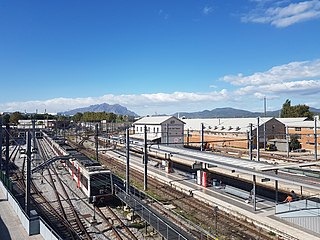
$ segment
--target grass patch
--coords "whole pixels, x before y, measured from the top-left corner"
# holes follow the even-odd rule
[[[132,228],[141,229],[145,227],[145,223],[143,222],[141,223],[135,222],[132,223],[127,226],[130,228]]]
[[[276,236],[276,233],[275,233],[271,231],[270,231],[267,233],[271,236]]]

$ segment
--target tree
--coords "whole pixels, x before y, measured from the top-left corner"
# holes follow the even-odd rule
[[[80,112],[76,113],[73,117],[72,115],[72,120],[76,122],[80,122],[82,120],[83,114]]]
[[[10,115],[9,114],[5,114],[4,116],[3,114],[3,125],[9,124],[10,120]]]
[[[281,114],[280,117],[283,118],[291,116],[291,102],[288,98],[283,105],[281,110]]]
[[[313,119],[314,114],[309,110],[309,106],[305,105],[297,105],[293,107],[294,116],[295,114],[298,117],[306,117],[311,120],[312,119]]]
[[[13,124],[17,125],[19,120],[24,119],[24,118],[20,112],[15,112],[11,114],[10,119],[10,123]]]
[[[313,119],[313,115],[315,115],[311,112],[310,111],[309,106],[300,104],[295,106],[291,106],[291,102],[288,98],[283,105],[281,111],[281,115],[279,115],[283,118],[296,117],[306,117],[311,120]]]
[[[289,144],[290,150],[300,149],[301,147],[301,145],[298,139],[299,139],[298,135],[291,135],[290,138],[290,142]]]

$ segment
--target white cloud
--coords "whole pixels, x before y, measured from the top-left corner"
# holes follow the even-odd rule
[[[256,99],[261,99],[266,96],[268,100],[280,101],[287,98],[294,99],[305,102],[315,102],[318,98],[316,97],[320,91],[320,59],[311,61],[293,62],[283,65],[275,66],[264,72],[257,72],[250,75],[245,75],[241,73],[237,75],[227,75],[221,78],[226,82],[230,83],[233,90],[219,89],[219,86],[212,85],[208,87],[208,92],[200,92],[196,93],[192,92],[156,93],[134,94],[120,95],[108,94],[98,97],[76,98],[55,98],[42,101],[11,102],[7,103],[0,103],[0,112],[7,111],[35,112],[37,108],[39,113],[43,113],[45,110],[50,113],[60,112],[105,102],[109,104],[119,104],[124,106],[140,115],[159,113],[170,114],[176,112],[189,111],[200,111],[207,109],[224,106],[239,107],[247,109],[249,106],[253,108],[260,104]],[[277,103],[277,109],[282,103]],[[320,104],[314,106],[319,106]]]
[[[293,94],[293,93],[301,95],[305,95],[318,94],[320,91],[320,80],[302,80],[304,81],[299,81],[280,83],[267,85],[255,86],[247,86],[239,89],[234,92],[235,94],[240,95],[249,95],[253,94],[257,97],[259,98],[263,95],[268,94]]]
[[[320,0],[311,0],[309,1],[302,1],[295,3],[288,4],[287,1],[277,2],[277,1],[272,4],[272,6],[266,7],[268,1],[255,1],[259,3],[259,7],[242,18],[242,22],[265,23],[270,24],[280,28],[285,27],[301,22],[310,20],[315,19],[320,17]],[[283,6],[278,6],[281,2]]]
[[[320,78],[320,59],[318,59],[313,61],[293,62],[286,64],[278,66],[273,67],[267,71],[263,72],[258,72],[251,75],[245,76],[241,73],[237,75],[226,75],[221,79],[225,81],[237,86],[253,85],[256,86],[260,85],[276,83],[288,81],[315,78]]]
[[[99,97],[77,98],[57,98],[40,101],[14,102],[0,104],[0,111],[6,111],[35,112],[37,108],[39,113],[43,113],[45,109],[50,113],[60,112],[76,108],[90,106],[88,105],[99,104],[105,102],[109,104],[120,104],[137,113],[142,115],[149,114],[153,114],[156,110],[159,114],[161,110],[167,113],[172,113],[178,111],[192,109],[189,107],[194,107],[193,111],[198,110],[206,104],[208,105],[214,102],[227,101],[229,97],[227,90],[223,89],[224,90],[205,93],[179,92],[169,93],[139,94],[141,95],[117,95],[109,94]]]
[[[202,9],[202,13],[206,15],[209,15],[213,10],[213,8],[209,6],[206,6]]]
[[[290,98],[313,99],[320,91],[320,59],[312,61],[294,62],[286,64],[272,67],[272,68],[264,72],[258,72],[245,76],[244,74],[240,73],[236,75],[227,75],[221,78],[223,80],[230,83],[235,86],[240,86],[240,88],[236,89],[232,92],[233,98],[237,98],[240,102],[251,97],[254,97],[261,100],[265,95],[269,99],[278,99],[281,97]]]

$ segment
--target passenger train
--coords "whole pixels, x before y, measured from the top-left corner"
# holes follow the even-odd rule
[[[106,204],[109,200],[113,199],[114,188],[113,187],[113,176],[111,171],[104,168],[101,164],[94,160],[77,151],[63,141],[58,144],[54,141],[48,137],[45,137],[46,141],[51,143],[51,145],[55,151],[59,155],[68,155],[71,157],[67,160],[63,160],[61,161],[63,165],[70,175],[72,179],[76,182],[77,187],[81,189],[88,198],[90,203],[92,203],[95,195],[95,203],[100,205]]]

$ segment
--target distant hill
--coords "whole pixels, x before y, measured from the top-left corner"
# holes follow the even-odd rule
[[[63,112],[58,113],[58,114],[65,115],[74,115],[79,112],[81,113],[88,112],[105,112],[112,113],[120,115],[137,116],[139,116],[137,114],[129,110],[125,107],[118,104],[110,105],[106,103],[104,103],[100,104],[92,105],[88,107],[79,108]]]
[[[183,116],[187,118],[234,118],[249,117],[253,117],[264,116],[264,113],[252,112],[245,110],[238,109],[227,107],[225,108],[216,108],[212,110],[206,110],[198,112],[194,112],[190,113],[186,112],[180,112],[179,115],[181,117]],[[278,117],[279,115],[279,111],[276,111],[272,112],[267,112],[267,116]],[[178,112],[173,115],[178,116]]]
[[[175,113],[174,116],[178,116],[183,117],[183,116],[187,118],[233,118],[258,117],[262,117],[264,116],[264,112],[253,112],[249,111],[227,107],[225,108],[216,108],[212,110],[206,110],[198,112],[183,112]],[[266,114],[267,117],[279,117],[280,113],[280,110],[276,110],[274,111],[267,111]],[[316,114],[320,114],[320,109],[318,109],[310,107],[310,111]]]
[[[310,108],[309,107],[310,111],[318,115],[320,114],[320,109],[315,108],[311,107]]]

